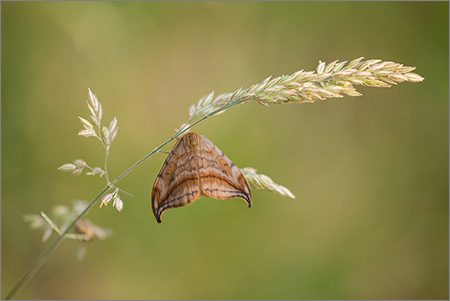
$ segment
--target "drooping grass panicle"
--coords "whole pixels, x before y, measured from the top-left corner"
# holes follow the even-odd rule
[[[253,186],[258,189],[267,189],[270,191],[275,192],[283,196],[287,196],[294,199],[295,195],[287,188],[274,182],[271,178],[266,175],[257,173],[256,169],[250,167],[246,167],[241,169],[241,171],[248,182]]]
[[[329,98],[341,98],[344,94],[350,96],[361,96],[354,86],[363,85],[369,87],[389,87],[395,84],[408,81],[413,83],[423,81],[423,77],[412,72],[415,68],[392,62],[378,59],[364,60],[361,56],[347,64],[346,60],[340,63],[336,60],[328,64],[320,60],[315,72],[301,70],[289,75],[283,75],[275,78],[269,77],[264,80],[245,89],[240,88],[233,93],[221,94],[215,97],[213,92],[201,98],[197,104],[190,107],[189,112],[190,120],[179,129],[187,128],[195,118],[216,112],[215,114],[224,112],[228,107],[249,102],[253,100],[263,105],[293,103],[311,103]]]

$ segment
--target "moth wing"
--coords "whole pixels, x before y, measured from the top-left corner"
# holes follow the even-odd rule
[[[202,139],[200,141],[197,150],[197,154],[199,165],[199,169],[201,189],[204,195],[215,199],[224,200],[232,198],[240,198],[246,201],[250,208],[252,205],[252,195],[248,183],[240,170],[221,150],[205,137],[201,136]]]
[[[161,221],[161,216],[164,211],[168,209],[187,205],[201,197],[197,167],[196,156],[194,152],[186,146],[184,142],[185,136],[177,142],[166,159],[154,183],[152,191],[152,206],[153,212],[159,224]]]

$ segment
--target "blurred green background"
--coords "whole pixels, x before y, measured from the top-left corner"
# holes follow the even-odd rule
[[[50,212],[53,205],[70,204],[76,199],[91,200],[104,186],[104,179],[85,176],[73,177],[56,170],[61,165],[81,157],[94,167],[102,164],[103,150],[96,140],[76,136],[82,126],[76,116],[87,116],[88,87],[96,93],[104,108],[104,121],[117,117],[120,132],[111,149],[109,171],[114,178],[169,137],[188,117],[188,107],[213,90],[218,94],[249,86],[271,75],[290,74],[300,69],[314,70],[319,60],[325,61],[379,58],[417,67],[416,72],[426,78],[421,84],[403,83],[389,89],[358,87],[363,96],[329,100],[308,105],[274,105],[268,108],[254,103],[238,106],[199,125],[193,130],[209,138],[240,167],[251,166],[289,188],[298,197],[294,200],[253,188],[253,208],[249,210],[241,199],[221,201],[204,198],[185,208],[166,211],[162,224],[157,224],[150,209],[150,190],[166,155],[153,156],[119,183],[120,187],[134,194],[134,198],[122,194],[126,206],[121,214],[110,206],[100,209],[96,205],[87,216],[93,223],[113,229],[114,238],[90,243],[84,262],[76,261],[77,241],[64,241],[35,276],[16,294],[19,299],[449,299],[448,89],[448,8],[448,2],[187,2],[2,2],[1,181],[1,220],[2,298],[50,243],[41,244],[41,232],[31,231],[21,218],[26,213]]]

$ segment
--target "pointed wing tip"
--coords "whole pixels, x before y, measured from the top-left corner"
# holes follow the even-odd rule
[[[162,212],[157,212],[159,211],[158,208],[152,207],[152,210],[156,220],[158,224],[161,223],[161,218]]]
[[[160,224],[162,222],[161,219],[161,215],[160,214],[156,215],[155,213],[155,217],[158,224]]]
[[[158,211],[157,209],[154,213],[157,223],[160,224],[162,222],[161,219],[162,212],[158,212]]]
[[[161,219],[160,216],[155,215],[155,218],[158,224],[161,223]]]
[[[252,208],[252,202],[251,198],[245,199],[246,203],[247,201],[248,207],[248,208]]]

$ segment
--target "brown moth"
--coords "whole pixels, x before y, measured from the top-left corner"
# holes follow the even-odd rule
[[[240,170],[231,160],[208,139],[196,133],[186,133],[175,145],[165,161],[154,183],[152,193],[152,209],[158,223],[161,223],[161,216],[164,211],[168,209],[187,205],[204,196],[222,200],[233,198],[240,198],[246,201],[250,209],[252,202],[251,192],[247,182]]]

